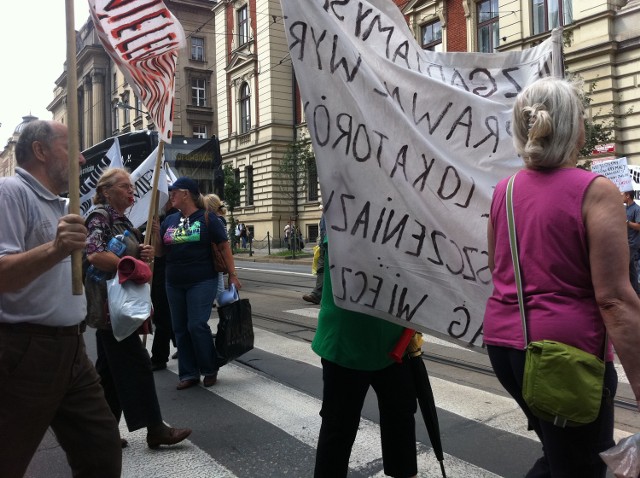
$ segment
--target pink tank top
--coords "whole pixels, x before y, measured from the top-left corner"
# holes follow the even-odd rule
[[[567,343],[601,357],[605,330],[602,318],[596,303],[591,278],[585,227],[582,218],[582,204],[586,190],[597,175],[577,168],[564,168],[548,171],[521,170],[516,176],[513,192],[514,212],[525,303],[529,341],[547,339]],[[506,216],[506,187],[508,178],[499,182],[494,192],[490,216],[495,234],[495,267],[493,273],[494,290],[487,303],[484,320],[484,340],[485,344],[524,349],[524,340],[518,305]],[[612,360],[612,352],[608,349],[607,360]]]

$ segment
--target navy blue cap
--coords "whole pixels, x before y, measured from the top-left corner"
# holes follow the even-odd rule
[[[187,190],[193,194],[197,195],[200,194],[199,188],[197,182],[190,178],[186,177],[181,177],[168,186],[169,191],[182,189]]]

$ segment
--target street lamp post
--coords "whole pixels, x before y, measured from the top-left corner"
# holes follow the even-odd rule
[[[117,102],[115,106],[118,108],[125,109],[133,110],[142,114],[145,114],[148,122],[147,128],[150,130],[154,130],[154,125],[148,112],[132,106],[126,103],[121,102]]]

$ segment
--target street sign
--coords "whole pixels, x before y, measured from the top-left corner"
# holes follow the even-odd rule
[[[615,151],[615,143],[607,143],[605,144],[600,144],[595,146],[592,152],[593,155],[601,154],[614,153]]]

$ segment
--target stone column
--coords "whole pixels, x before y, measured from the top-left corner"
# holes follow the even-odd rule
[[[93,85],[92,94],[93,118],[93,136],[94,144],[103,141],[105,138],[105,131],[106,131],[104,107],[105,103],[104,85],[105,79],[105,69],[94,69],[92,76]]]
[[[92,114],[93,107],[92,90],[92,82],[91,77],[88,75],[83,78],[83,109],[82,120],[83,124],[82,129],[83,133],[83,144],[82,149],[87,149],[93,145],[92,126],[93,121]]]

